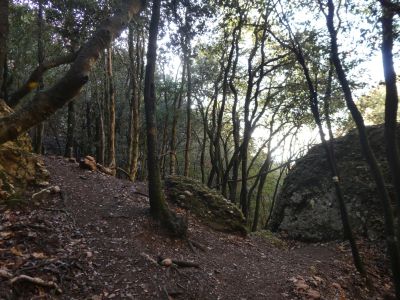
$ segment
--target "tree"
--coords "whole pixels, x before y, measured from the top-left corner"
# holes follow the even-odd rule
[[[87,83],[89,76],[94,64],[100,56],[100,52],[110,44],[111,40],[117,36],[127,26],[128,22],[132,17],[140,12],[143,6],[142,2],[138,0],[122,1],[120,9],[112,17],[105,21],[87,42],[83,45],[70,69],[58,82],[48,89],[44,90],[36,95],[30,102],[26,104],[14,113],[0,119],[0,144],[13,139],[28,129],[43,121],[67,103],[80,92],[81,88]]]
[[[327,0],[325,8],[321,0],[319,2],[322,11],[326,18],[326,22],[330,37],[330,47],[332,63],[335,67],[337,78],[341,85],[346,103],[358,130],[361,147],[363,154],[370,168],[371,173],[376,183],[384,211],[386,236],[387,246],[391,261],[394,283],[397,297],[400,298],[400,253],[396,236],[393,213],[390,197],[386,188],[383,176],[378,163],[370,145],[366,131],[363,117],[354,102],[352,92],[344,69],[340,59],[337,38],[337,32],[334,24],[335,8],[334,4],[332,0]],[[385,137],[387,137],[388,126],[390,132],[391,123],[385,127]],[[385,48],[387,41],[384,40],[383,52],[388,49]],[[388,139],[387,144],[391,144],[394,142]],[[389,122],[393,122],[392,117],[389,117]],[[394,120],[396,119],[396,111],[394,111],[395,115]],[[385,28],[386,34],[389,28]]]
[[[186,235],[187,225],[182,218],[175,215],[168,207],[162,190],[161,179],[158,160],[157,137],[156,106],[155,84],[154,77],[157,53],[157,39],[160,14],[160,0],[153,0],[152,13],[149,31],[149,35],[147,53],[147,62],[145,70],[144,91],[144,98],[146,118],[147,151],[149,187],[149,193],[151,214],[155,219],[160,221],[173,235],[183,237]]]
[[[5,89],[4,76],[6,63],[7,49],[7,43],[9,27],[9,23],[8,19],[9,13],[9,1],[7,0],[1,0],[0,3],[0,98],[3,98]]]

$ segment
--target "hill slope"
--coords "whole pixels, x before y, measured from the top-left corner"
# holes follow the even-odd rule
[[[61,158],[44,158],[51,177],[51,184],[61,187],[61,195],[55,194],[38,207],[12,211],[1,206],[0,254],[0,299],[29,299],[35,295],[43,295],[49,299],[227,299],[320,299],[337,299],[341,295],[346,295],[346,299],[377,299],[390,289],[384,266],[381,273],[374,269],[374,281],[378,288],[374,297],[361,286],[361,281],[351,264],[350,253],[346,244],[339,243],[319,244],[283,243],[274,238],[251,236],[246,238],[214,231],[206,227],[189,215],[189,235],[191,239],[203,245],[206,251],[192,251],[186,242],[169,238],[148,215],[148,199],[134,192],[146,193],[146,187],[143,183],[135,184],[98,173],[85,171]],[[169,268],[153,262],[159,257],[199,263],[199,268]],[[55,286],[46,287],[21,280],[12,284],[8,277],[14,277],[22,274],[55,282],[62,291],[57,294]]]

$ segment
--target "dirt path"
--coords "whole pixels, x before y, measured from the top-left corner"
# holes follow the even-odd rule
[[[98,173],[81,170],[74,164],[58,158],[45,158],[48,169],[51,174],[51,184],[60,186],[63,197],[53,196],[52,208],[64,211],[63,222],[60,226],[69,226],[70,230],[62,231],[71,239],[63,244],[74,245],[72,250],[80,260],[80,266],[64,287],[63,293],[52,297],[67,299],[248,299],[320,299],[361,299],[379,299],[379,296],[368,296],[353,268],[349,264],[349,252],[345,246],[332,243],[324,245],[312,244],[274,245],[274,240],[253,236],[245,238],[213,231],[205,227],[193,218],[189,218],[189,228],[190,238],[204,245],[206,251],[193,252],[185,242],[168,238],[148,216],[148,200],[144,197],[133,193],[138,190],[145,192],[144,184],[135,184]],[[157,260],[157,256],[199,263],[200,268],[167,268],[153,263],[151,259]],[[54,216],[55,210],[46,212]]]

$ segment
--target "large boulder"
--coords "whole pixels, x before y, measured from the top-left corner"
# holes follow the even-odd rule
[[[216,191],[209,188],[196,180],[182,176],[168,176],[165,180],[165,191],[169,200],[176,205],[188,210],[207,225],[216,230],[226,232],[243,234],[244,236],[247,232],[245,218],[239,209],[233,204]]]
[[[307,155],[297,161],[293,168],[285,179],[282,189],[273,212],[269,228],[274,231],[279,230],[286,232],[292,238],[310,241],[325,241],[343,238],[340,213],[324,148],[319,144],[310,149]],[[382,238],[384,234],[384,227],[382,209],[375,184],[370,174],[369,168],[361,153],[357,131],[353,130],[347,135],[334,140],[334,147],[340,175],[340,181],[353,230],[358,234],[373,240]],[[394,193],[385,156],[385,145],[383,135],[383,126],[371,126],[367,130],[371,145],[385,177],[390,194]]]
[[[0,200],[4,200],[14,194],[24,191],[28,185],[46,185],[50,173],[47,171],[41,158],[38,156],[32,153],[31,141],[28,134],[24,133],[15,140],[7,142],[0,145]],[[0,100],[0,117],[10,114],[12,111],[1,98]]]

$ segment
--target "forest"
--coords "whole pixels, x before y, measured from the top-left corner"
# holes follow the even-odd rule
[[[246,1],[152,0],[0,0],[0,291],[0,299],[386,299],[400,299],[400,141],[397,85],[400,3],[396,0],[363,1],[353,0],[254,0]],[[270,269],[279,279],[262,283]]]

